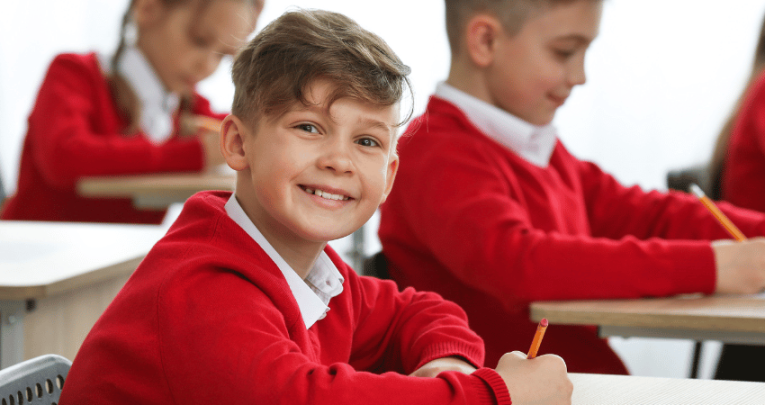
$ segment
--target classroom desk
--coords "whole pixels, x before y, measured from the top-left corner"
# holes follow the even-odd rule
[[[572,405],[685,405],[689,404],[700,405],[714,404],[719,405],[729,404],[744,405],[762,405],[765,401],[765,383],[740,382],[711,380],[677,379],[648,377],[622,376],[572,373],[568,375],[574,385]]]
[[[182,203],[197,192],[207,190],[233,190],[235,181],[235,173],[223,171],[195,173],[173,173],[127,176],[93,177],[80,180],[78,184],[78,193],[84,197],[132,198],[134,207],[141,209],[165,209],[173,203]]]
[[[545,317],[553,324],[598,325],[600,336],[645,337],[673,338],[699,340],[717,340],[729,343],[756,344],[765,345],[765,296],[701,296],[697,295],[667,298],[651,298],[631,300],[604,300],[582,301],[538,302],[531,304],[531,320],[538,321]],[[765,396],[761,403],[765,404]]]
[[[0,346],[0,367],[4,368],[25,359],[48,353],[56,353],[72,359],[88,331],[156,241],[164,235],[165,229],[158,226],[67,223],[58,222],[0,221]]]

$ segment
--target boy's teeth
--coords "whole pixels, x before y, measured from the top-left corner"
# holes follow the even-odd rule
[[[341,195],[333,194],[316,189],[316,190],[308,188],[306,188],[305,191],[310,194],[314,194],[320,197],[327,199],[336,200],[340,201],[343,200],[347,200],[348,198]]]

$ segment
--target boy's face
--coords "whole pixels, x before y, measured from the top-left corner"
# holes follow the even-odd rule
[[[487,87],[493,104],[528,122],[537,125],[545,125],[551,122],[557,109],[567,100],[574,86],[585,83],[584,62],[586,50],[597,35],[602,9],[602,1],[580,0],[567,4],[555,5],[530,18],[516,35],[508,36],[503,29],[497,34],[492,62],[487,68]]]
[[[233,169],[248,169],[249,179],[237,184],[237,195],[246,213],[266,237],[272,236],[291,246],[303,242],[324,242],[346,236],[358,229],[369,219],[390,191],[398,166],[398,160],[394,148],[399,110],[397,105],[385,107],[370,104],[347,98],[337,99],[328,110],[325,101],[335,85],[325,80],[318,80],[307,87],[306,96],[309,106],[297,103],[283,116],[275,118],[264,117],[253,131],[246,129],[243,138],[243,164]],[[242,187],[252,189],[249,195]]]

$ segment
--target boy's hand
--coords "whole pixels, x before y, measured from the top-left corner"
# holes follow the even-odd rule
[[[564,360],[558,356],[547,354],[531,359],[526,359],[526,355],[517,351],[503,355],[498,364],[496,370],[502,377],[506,383],[513,405],[531,404],[542,405],[570,405],[573,389],[573,385],[567,375],[567,370]]]
[[[755,294],[765,289],[765,238],[759,237],[740,242],[721,240],[712,242],[712,247],[715,259],[717,278],[715,293],[726,294]]]
[[[440,373],[444,371],[457,371],[466,374],[470,374],[477,369],[469,363],[457,357],[446,357],[433,360],[425,364],[413,372],[410,376],[419,377],[435,377]]]
[[[212,169],[226,162],[221,151],[220,140],[220,133],[204,129],[200,129],[199,133],[199,137],[203,147],[205,162],[205,169],[208,170]]]

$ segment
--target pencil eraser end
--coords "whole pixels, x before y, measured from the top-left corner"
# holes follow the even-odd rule
[[[701,198],[705,196],[705,194],[701,188],[697,185],[693,183],[689,185],[689,188],[690,192],[696,196],[696,197]]]
[[[543,318],[540,322],[541,325],[545,327],[549,326],[548,325],[548,320],[545,318]]]

